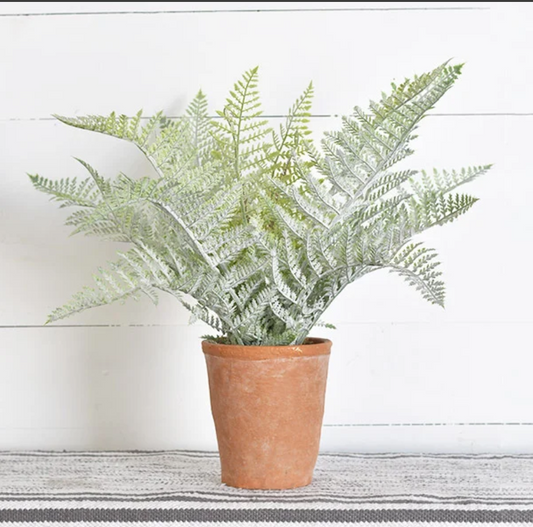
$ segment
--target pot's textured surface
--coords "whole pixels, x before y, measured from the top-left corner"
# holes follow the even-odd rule
[[[284,489],[304,486],[310,484],[318,453],[323,414],[328,365],[331,341],[324,339],[308,339],[305,344],[297,346],[242,346],[224,345],[203,341],[202,346],[206,359],[209,379],[211,405],[218,441],[222,473],[222,482],[230,486],[253,489]]]

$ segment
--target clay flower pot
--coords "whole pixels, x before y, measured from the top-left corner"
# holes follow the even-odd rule
[[[304,486],[310,484],[318,455],[331,341],[324,339],[308,338],[304,344],[296,346],[250,346],[224,345],[206,341],[201,342],[206,359],[209,381],[211,405],[220,453],[222,483],[235,487],[253,489],[286,489]]]

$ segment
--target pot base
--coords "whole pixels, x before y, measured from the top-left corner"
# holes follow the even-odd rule
[[[278,483],[274,480],[265,480],[265,482],[256,481],[239,478],[234,480],[232,479],[226,479],[223,475],[220,482],[230,487],[254,490],[285,490],[304,487],[310,485],[312,481],[312,477],[309,477],[304,480],[298,481],[281,481]]]

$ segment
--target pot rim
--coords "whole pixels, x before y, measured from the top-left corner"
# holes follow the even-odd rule
[[[275,346],[252,346],[225,344],[221,344],[206,340],[202,341],[202,350],[204,354],[218,357],[245,360],[255,360],[278,359],[305,357],[310,357],[330,354],[332,343],[330,339],[308,337],[303,344],[297,345]]]

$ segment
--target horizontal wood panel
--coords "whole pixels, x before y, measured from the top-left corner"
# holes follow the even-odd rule
[[[532,390],[530,381],[533,277],[530,272],[533,180],[529,166],[530,136],[533,108],[528,89],[533,80],[531,27],[533,16],[532,3],[392,2],[275,3],[119,2],[3,2],[0,9],[0,449],[119,449],[216,448],[199,337],[210,330],[202,324],[187,325],[188,312],[166,295],[155,308],[148,300],[100,308],[64,321],[67,326],[41,327],[47,313],[91,281],[90,274],[124,246],[86,238],[70,238],[62,222],[67,214],[31,188],[26,172],[53,178],[85,175],[72,156],[81,157],[109,177],[122,171],[133,177],[150,174],[151,167],[133,146],[110,138],[72,129],[50,119],[51,114],[134,113],[142,107],[148,116],[161,109],[170,115],[179,115],[199,88],[208,93],[211,112],[223,105],[227,92],[244,70],[260,65],[260,86],[266,115],[282,116],[311,79],[316,93],[311,124],[316,136],[339,125],[331,116],[349,113],[355,103],[364,107],[391,83],[427,70],[449,58],[467,63],[461,80],[424,121],[409,166],[431,168],[496,163],[489,175],[463,189],[482,199],[469,214],[452,225],[432,230],[419,237],[440,252],[448,293],[446,311],[428,304],[398,277],[381,271],[349,286],[323,317],[339,329],[316,331],[334,340],[321,449],[367,452],[533,452]]]
[[[533,453],[533,426],[527,425],[516,426],[503,424],[480,426],[473,425],[427,426],[353,427],[324,427],[322,431],[322,443],[328,446],[328,451],[339,452],[384,453],[388,452],[419,453],[474,453],[529,454]]]
[[[246,69],[259,64],[266,113],[284,113],[311,79],[316,87],[314,113],[327,115],[348,113],[355,104],[364,106],[370,98],[376,98],[390,83],[427,70],[450,58],[468,63],[463,79],[437,108],[445,113],[500,112],[533,112],[533,107],[524,86],[530,84],[533,76],[527,45],[528,31],[533,19],[533,6],[527,4],[513,9],[497,4],[486,10],[423,10],[400,14],[395,11],[312,12],[219,13],[184,14],[180,16],[97,17],[0,17],[0,119],[46,117],[53,113],[73,115],[116,111],[133,115],[140,107],[149,113],[162,109],[171,113],[180,113],[199,88],[208,93],[213,109],[222,107],[228,90]]]
[[[528,425],[450,426],[337,427],[323,427],[321,437],[321,452],[387,453],[392,452],[415,453],[472,453],[533,454],[533,427]],[[183,428],[167,430],[164,435],[149,435],[124,427],[94,429],[90,427],[36,428],[30,427],[0,430],[0,447],[4,450],[30,450],[34,449],[47,450],[129,450],[133,449],[146,450],[182,448],[196,450],[217,450],[215,438],[209,430],[208,439],[199,433],[190,438]]]
[[[199,340],[206,327],[198,325],[190,328],[88,328],[0,329],[0,448],[124,448],[215,448],[213,427],[209,407],[206,373]],[[320,333],[333,339],[322,448],[328,450],[341,449],[341,440],[347,449],[357,451],[404,451],[424,446],[433,451],[469,451],[474,440],[477,451],[498,450],[497,436],[512,445],[511,436],[519,426],[505,433],[490,425],[482,432],[476,423],[531,422],[531,387],[529,369],[532,324],[469,325],[461,324],[444,325],[436,323],[407,325],[355,325],[343,327],[336,331],[324,330]],[[382,430],[368,425],[381,423],[411,424],[409,432],[402,426]],[[449,423],[436,429],[420,426],[413,430],[412,423]],[[526,432],[517,432],[515,443],[531,432],[530,426]],[[470,426],[457,426],[453,423],[474,423]]]
[[[185,331],[175,328],[138,328],[138,332],[125,328],[90,329],[86,328],[19,330],[0,330],[0,449],[19,448],[145,448],[164,449],[180,443],[189,447],[204,448],[214,447],[214,428],[210,420],[207,378],[199,345],[202,327]]]

